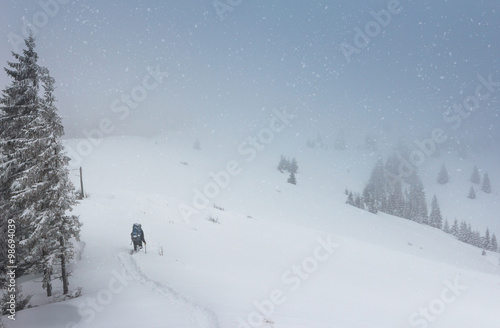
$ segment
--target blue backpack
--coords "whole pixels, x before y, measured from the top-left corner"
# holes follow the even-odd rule
[[[135,223],[133,225],[133,229],[131,234],[132,240],[133,242],[137,242],[137,243],[141,241],[141,235],[142,231],[141,224]]]

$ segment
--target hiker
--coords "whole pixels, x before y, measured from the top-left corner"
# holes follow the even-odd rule
[[[131,238],[134,246],[134,251],[136,251],[136,252],[140,249],[142,249],[142,242],[146,243],[143,230],[142,229],[141,224],[135,223],[134,222],[133,229],[131,234]]]

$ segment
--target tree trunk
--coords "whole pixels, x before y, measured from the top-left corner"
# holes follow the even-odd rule
[[[66,268],[66,260],[64,252],[64,241],[63,237],[60,237],[60,243],[62,252],[61,253],[61,276],[63,284],[63,293],[65,296],[68,292],[68,288],[69,284],[68,279],[68,274]]]

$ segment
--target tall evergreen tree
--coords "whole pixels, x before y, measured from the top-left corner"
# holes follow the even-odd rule
[[[352,192],[349,192],[348,195],[348,197],[346,201],[346,204],[353,206],[355,206],[354,197]]]
[[[453,235],[458,238],[459,234],[459,228],[458,221],[459,220],[455,219],[450,231],[452,235]]]
[[[471,173],[470,181],[475,184],[480,184],[480,176],[479,171],[477,167],[478,166],[474,166],[472,174]]]
[[[458,232],[458,239],[463,242],[469,243],[470,239],[471,239],[470,236],[471,232],[466,222],[465,221],[461,221],[460,226]]]
[[[428,224],[428,212],[425,194],[424,188],[422,183],[416,172],[410,177],[409,195],[408,200],[408,205],[409,217],[410,219],[419,223]]]
[[[468,243],[479,248],[482,248],[483,242],[479,231],[472,231],[471,229],[471,239]]]
[[[411,220],[411,213],[410,202],[410,198],[408,189],[407,188],[404,192],[404,200],[405,198],[404,205],[403,214],[403,218],[410,220]]]
[[[380,158],[376,163],[373,169],[369,180],[363,192],[363,201],[365,202],[366,206],[370,212],[375,213],[379,211],[387,211],[387,203],[386,180],[384,167],[383,163]]]
[[[279,164],[278,165],[277,169],[282,173],[286,170],[288,170],[289,164],[286,158],[282,155],[281,155]]]
[[[353,205],[359,208],[364,210],[365,209],[362,199],[361,201],[361,196],[357,193],[356,193],[354,198],[354,202],[355,204]]]
[[[13,54],[19,63],[8,63],[12,69],[6,69],[7,73],[13,80],[12,85],[4,90],[1,101],[0,134],[0,145],[8,161],[6,167],[2,170],[0,180],[5,183],[3,199],[8,201],[1,204],[7,218],[12,218],[14,214],[20,227],[24,228],[16,236],[19,240],[19,249],[28,271],[41,272],[43,276],[42,281],[49,297],[51,293],[51,282],[55,264],[60,265],[60,277],[63,282],[63,294],[68,293],[68,277],[67,264],[73,255],[73,246],[69,239],[79,237],[80,224],[77,216],[67,214],[76,203],[73,186],[70,181],[67,167],[69,159],[64,153],[60,140],[64,133],[63,127],[55,105],[54,88],[54,80],[50,76],[47,69],[38,65],[34,39],[31,34],[25,42],[28,49],[24,51],[24,56]],[[44,90],[43,95],[39,95],[40,85]]]
[[[290,173],[297,174],[299,168],[297,162],[297,161],[294,157],[291,161],[288,169]]]
[[[443,162],[440,171],[437,178],[437,182],[440,184],[445,184],[449,183],[449,176],[446,167]]]
[[[434,195],[432,200],[431,207],[431,211],[430,215],[429,220],[430,225],[439,229],[442,229],[442,218],[441,213],[437,199],[438,198]]]
[[[487,193],[491,193],[491,187],[490,180],[488,174],[489,173],[485,173],[483,179],[483,183],[481,189],[483,192]]]
[[[449,234],[450,232],[451,234],[451,229],[449,225],[449,223],[447,219],[445,219],[443,229],[444,232]]]
[[[491,239],[491,247],[490,245],[491,250],[497,252],[498,250],[498,245],[496,236],[493,232]]]
[[[387,186],[388,191],[387,206],[387,213],[400,217],[404,217],[405,201],[403,193],[401,180],[394,183],[389,183]]]
[[[485,234],[484,238],[483,239],[483,243],[482,247],[487,250],[491,250],[491,239],[490,235],[489,228],[487,228]]]
[[[24,172],[29,172],[34,157],[30,153],[35,150],[27,142],[34,138],[32,129],[30,125],[36,120],[40,102],[39,91],[41,82],[39,74],[40,68],[37,63],[38,56],[34,49],[35,45],[34,39],[31,35],[25,42],[27,47],[22,54],[12,53],[17,62],[8,62],[9,68],[5,68],[6,74],[13,79],[12,84],[4,89],[0,101],[0,151],[2,151],[2,166],[0,172],[0,218],[4,227],[10,218],[16,220],[17,267],[22,271],[28,270],[32,263],[28,263],[26,259],[30,252],[28,248],[19,246],[19,241],[24,239],[32,232],[33,228],[30,224],[29,219],[22,215],[27,202],[18,195],[24,188],[23,182],[27,179]]]
[[[373,185],[367,184],[364,189],[362,195],[362,200],[366,209],[372,213],[377,213],[378,211],[374,204],[373,191]]]

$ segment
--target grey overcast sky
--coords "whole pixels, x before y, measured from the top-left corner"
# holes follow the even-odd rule
[[[285,106],[296,110],[304,126],[314,130],[323,129],[359,131],[396,129],[399,133],[414,136],[430,134],[434,127],[491,143],[498,140],[500,86],[494,86],[500,79],[500,1],[417,1],[406,0],[346,1],[246,0],[221,1],[205,0],[160,1],[44,0],[2,0],[0,19],[0,61],[4,67],[13,58],[10,51],[24,47],[18,42],[30,25],[36,35],[40,64],[49,68],[57,83],[56,95],[68,136],[82,136],[83,131],[97,128],[104,118],[111,121],[116,133],[155,135],[169,130],[220,127],[250,129],[273,109]],[[465,102],[472,112],[454,113],[454,105]],[[0,88],[11,82],[2,70],[0,74]],[[460,127],[453,129],[459,115],[463,115]],[[495,83],[481,83],[480,77]],[[476,90],[482,99],[477,102]]]

